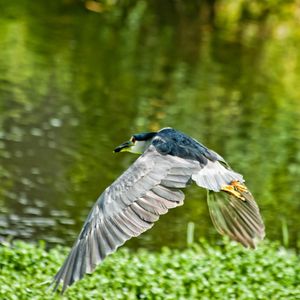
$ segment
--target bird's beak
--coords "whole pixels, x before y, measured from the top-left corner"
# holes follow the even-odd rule
[[[128,142],[125,142],[120,145],[114,149],[115,154],[116,153],[118,152],[122,152],[129,151],[130,149],[134,144],[134,143],[130,141],[126,141]]]

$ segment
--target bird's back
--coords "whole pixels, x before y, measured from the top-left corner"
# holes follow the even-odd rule
[[[181,158],[187,159],[196,160],[202,165],[206,165],[207,159],[213,161],[220,160],[218,158],[223,159],[213,151],[212,151],[199,142],[183,133],[172,128],[165,128],[158,132],[152,143],[156,148],[158,152],[165,155],[168,154],[173,156],[177,156]]]

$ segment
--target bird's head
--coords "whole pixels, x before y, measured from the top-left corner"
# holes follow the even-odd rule
[[[149,132],[145,133],[141,133],[133,135],[130,139],[130,140],[123,143],[114,149],[114,152],[129,152],[139,154],[141,154],[147,149],[151,142],[153,138],[157,133],[158,132]]]

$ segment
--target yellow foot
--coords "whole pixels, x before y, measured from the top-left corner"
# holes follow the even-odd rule
[[[241,193],[246,192],[248,192],[247,188],[239,182],[237,181],[232,181],[230,184],[222,187],[221,190],[230,194],[244,201],[246,200]]]
[[[232,181],[231,183],[231,187],[232,186],[237,190],[241,192],[248,192],[248,191],[247,187],[238,181]]]

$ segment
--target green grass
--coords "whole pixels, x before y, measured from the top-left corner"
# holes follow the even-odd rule
[[[37,245],[21,242],[16,242],[11,245],[0,245],[0,299],[14,299],[18,300],[27,299],[115,299],[237,299],[300,299],[300,257],[290,250],[283,248],[276,243],[266,242],[262,243],[256,251],[247,250],[234,243],[225,241],[223,246],[211,246],[205,242],[198,243],[187,249],[180,251],[165,248],[158,252],[151,252],[143,250],[135,252],[124,248],[107,258],[103,264],[91,275],[85,276],[85,278],[67,290],[63,297],[58,294],[52,294],[47,283],[56,272],[63,261],[68,249],[59,247],[46,252],[43,242]]]

